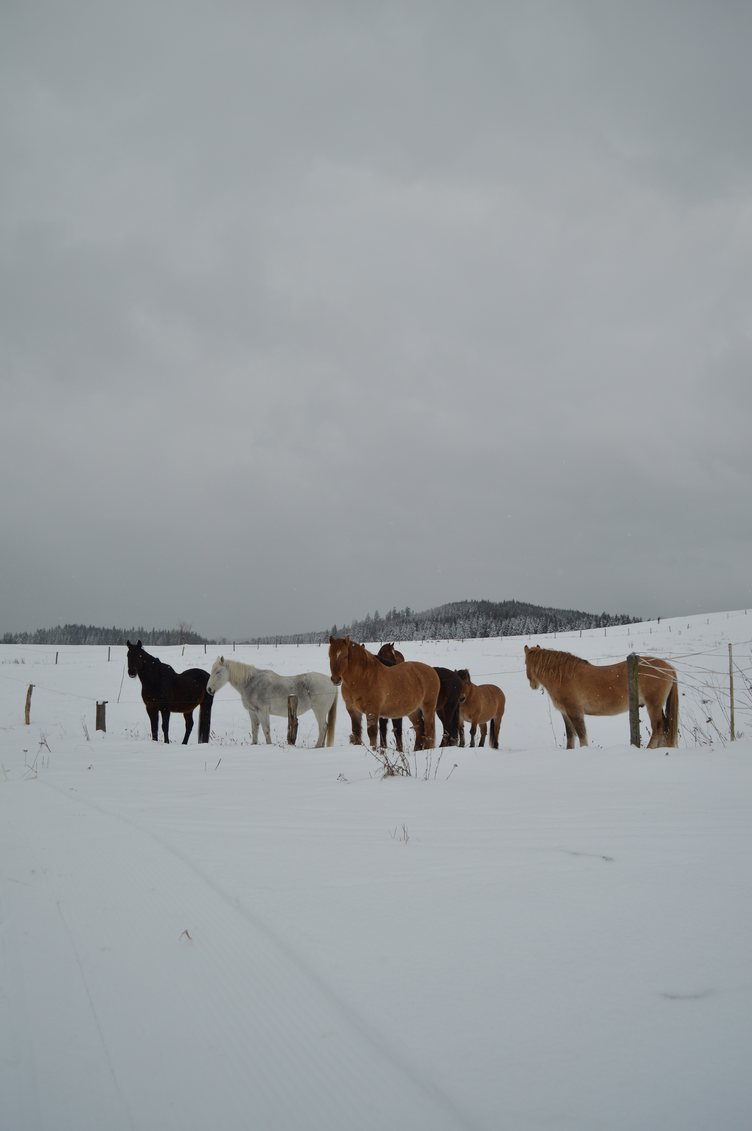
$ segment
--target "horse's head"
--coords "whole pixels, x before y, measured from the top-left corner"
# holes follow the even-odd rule
[[[229,667],[222,655],[215,660],[207,684],[207,691],[213,695],[229,681],[230,677],[230,672]]]
[[[337,686],[341,685],[342,678],[348,666],[351,646],[349,635],[345,638],[335,638],[330,635],[329,642],[329,656],[331,676],[332,682]]]
[[[138,640],[137,644],[133,645],[127,640],[127,664],[128,674],[130,678],[135,678],[143,668],[145,654],[143,650],[142,642]]]
[[[536,653],[540,653],[540,647],[538,644],[531,649],[525,644],[526,672],[531,689],[538,690],[541,685],[535,673],[535,663]]]
[[[401,662],[400,658],[401,654],[396,652],[393,642],[382,645],[377,655],[377,658],[386,660],[394,664]]]
[[[470,674],[468,669],[461,669],[456,672],[461,681],[461,691],[460,702],[465,702],[469,693],[470,687],[472,686]]]

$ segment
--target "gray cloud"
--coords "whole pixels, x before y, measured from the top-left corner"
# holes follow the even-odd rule
[[[749,605],[750,389],[752,287],[748,45],[752,13],[739,4],[385,4],[133,4],[124,9],[76,1],[70,5],[18,4],[6,8],[0,74],[4,104],[0,303],[3,630],[30,629],[57,621],[163,624],[189,619],[198,630],[231,636],[319,627],[397,604],[420,607],[472,596],[661,615]]]

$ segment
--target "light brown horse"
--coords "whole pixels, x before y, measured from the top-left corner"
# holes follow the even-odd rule
[[[538,644],[530,649],[526,644],[525,651],[527,676],[533,691],[542,686],[547,690],[554,705],[561,713],[565,724],[568,749],[574,748],[576,735],[582,747],[588,745],[584,715],[616,715],[629,710],[627,661],[609,665],[594,665],[570,653],[541,648]],[[676,747],[678,743],[678,719],[679,697],[676,671],[668,662],[659,658],[640,656],[638,664],[638,686],[640,706],[646,706],[652,729],[648,748],[661,746]]]
[[[480,727],[479,746],[484,746],[487,732],[487,724],[490,724],[489,746],[499,749],[499,731],[505,708],[505,695],[499,687],[492,684],[476,685],[472,683],[468,669],[457,671],[462,683],[462,697],[459,704],[459,719],[458,744],[464,747],[464,722],[470,722],[470,747],[474,747],[476,731]]]
[[[435,746],[435,714],[440,685],[439,676],[431,666],[418,662],[407,662],[389,666],[382,665],[376,657],[361,645],[351,641],[348,635],[345,639],[330,636],[329,657],[332,682],[342,687],[342,695],[353,725],[352,742],[362,742],[362,715],[366,714],[368,738],[371,746],[376,747],[378,738],[378,718],[399,718],[408,715],[416,730],[416,735],[424,735],[423,745],[427,750]]]

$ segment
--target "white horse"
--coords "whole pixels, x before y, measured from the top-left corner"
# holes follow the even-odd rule
[[[270,726],[270,715],[288,717],[288,696],[296,694],[298,701],[297,711],[298,716],[312,709],[318,722],[319,732],[316,748],[333,745],[337,707],[338,691],[328,675],[312,672],[291,676],[283,676],[269,670],[220,657],[215,660],[206,689],[213,695],[228,682],[240,693],[243,704],[250,714],[252,729],[252,743],[257,744],[260,723],[267,743],[271,743]]]

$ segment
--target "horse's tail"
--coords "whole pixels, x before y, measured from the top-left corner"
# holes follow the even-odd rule
[[[679,709],[679,703],[678,682],[675,675],[665,706],[665,718],[664,729],[665,745],[672,747],[678,747],[678,741]]]
[[[206,690],[199,706],[199,730],[198,739],[199,743],[208,743],[210,737],[211,717],[214,695]]]
[[[339,695],[337,690],[335,696],[327,716],[326,743],[327,746],[332,746],[334,741],[335,726],[337,713],[337,707]]]

